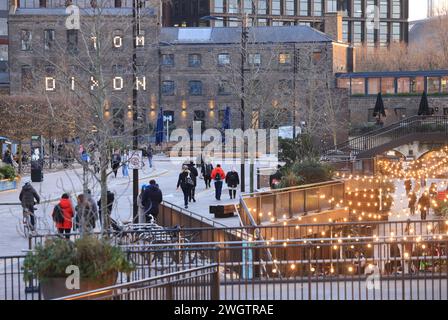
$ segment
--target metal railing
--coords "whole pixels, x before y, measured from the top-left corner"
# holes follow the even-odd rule
[[[380,128],[345,142],[337,146],[337,150],[348,151],[352,150],[356,153],[374,148],[409,134],[418,133],[439,133],[444,135],[448,135],[448,116],[412,116],[383,128]]]
[[[26,255],[18,255],[12,256],[0,257],[0,300],[40,300],[41,298],[38,281],[34,280],[29,282],[25,281],[23,277],[23,263]]]
[[[54,300],[154,300],[219,300],[219,284],[218,263],[206,266],[200,267],[153,277],[112,286],[74,295],[59,298]]]

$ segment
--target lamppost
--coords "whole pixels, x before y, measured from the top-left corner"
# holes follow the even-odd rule
[[[246,56],[248,36],[248,29],[247,25],[248,19],[248,14],[244,14],[241,18],[228,18],[229,21],[234,21],[241,22],[241,37],[240,41],[241,49],[241,64],[240,68],[241,84],[240,114],[241,120],[241,129],[243,133],[241,147],[241,167],[240,172],[241,184],[241,192],[245,192],[245,143],[244,139],[245,123],[245,70]],[[225,20],[221,17],[211,16],[205,16],[200,19],[206,21],[217,20]]]

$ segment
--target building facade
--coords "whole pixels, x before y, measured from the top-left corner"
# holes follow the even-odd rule
[[[325,97],[321,89],[336,90],[334,74],[352,71],[353,59],[353,50],[347,43],[335,41],[327,35],[308,26],[254,27],[248,29],[245,54],[241,54],[242,28],[161,28],[158,24],[158,8],[152,10],[151,19],[143,23],[144,46],[137,49],[138,90],[138,102],[141,117],[149,130],[154,127],[161,109],[170,123],[170,128],[189,128],[195,120],[202,122],[203,128],[221,128],[225,110],[231,108],[231,128],[241,127],[241,100],[245,101],[245,127],[272,127],[304,123],[307,116],[307,104],[319,106]],[[83,63],[89,59],[83,41],[82,34],[66,29],[64,22],[66,18],[63,7],[49,8],[26,8],[18,7],[9,14],[11,44],[9,48],[11,84],[11,94],[16,95],[32,94],[65,95],[65,90],[75,90],[75,82],[71,83],[69,76],[64,88],[55,80],[57,72],[52,65],[72,58]],[[105,61],[102,72],[107,77],[111,98],[104,112],[118,120],[116,130],[132,127],[132,93],[135,82],[129,69],[132,64],[133,49],[132,22],[132,9],[124,7],[113,7],[103,13],[107,15],[111,60]],[[93,67],[86,64],[81,67],[90,71],[82,79],[93,86]],[[311,98],[305,98],[304,88],[309,86]],[[83,19],[92,19],[87,8]],[[244,94],[240,93],[244,80]],[[69,66],[71,71],[77,69]]]
[[[365,44],[369,46],[385,46],[392,42],[408,42],[408,23],[409,1],[405,0],[174,0],[164,5],[168,8],[164,20],[164,26],[192,27],[209,25],[214,27],[235,26],[239,23],[236,19],[241,18],[241,14],[247,14],[249,18],[249,24],[257,26],[274,26],[307,25],[326,32],[326,14],[340,12],[343,17],[343,40],[356,45]],[[212,21],[201,20],[205,15],[214,17]],[[376,14],[379,23],[371,23]]]
[[[0,93],[4,93],[8,92],[9,88],[8,61],[8,25],[9,1],[1,1],[0,4]]]

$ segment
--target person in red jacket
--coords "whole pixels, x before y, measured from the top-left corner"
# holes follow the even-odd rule
[[[73,225],[72,223],[72,219],[74,215],[74,212],[72,204],[68,194],[64,193],[61,198],[58,205],[60,206],[64,219],[65,220],[61,223],[56,223],[56,227],[61,234],[65,233],[65,236],[68,240],[70,236],[68,235],[71,231]]]
[[[214,180],[215,190],[215,196],[216,200],[221,200],[221,195],[222,191],[223,183],[226,177],[226,175],[220,164],[217,164],[216,168],[214,168],[211,174],[211,179]]]

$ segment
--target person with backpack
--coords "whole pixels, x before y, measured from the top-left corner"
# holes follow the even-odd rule
[[[193,180],[190,175],[190,171],[188,170],[188,166],[184,165],[183,164],[182,171],[179,175],[179,176],[177,184],[177,191],[180,187],[183,193],[184,197],[184,205],[186,209],[188,208],[189,198],[190,200],[191,194],[191,188],[192,188],[194,184]]]
[[[217,164],[216,168],[214,168],[211,175],[211,179],[214,180],[215,190],[215,197],[217,201],[221,200],[221,196],[223,184],[223,180],[225,180],[226,176],[224,170],[222,169],[220,164]]]
[[[156,220],[159,212],[159,204],[163,201],[163,197],[162,193],[157,184],[155,180],[151,180],[148,187],[144,191],[142,195],[142,205],[144,208],[144,215],[147,224],[152,220],[151,216]]]
[[[115,178],[117,177],[118,168],[119,168],[121,161],[121,157],[118,151],[117,151],[112,155],[111,164],[111,165]]]
[[[197,178],[199,174],[197,168],[196,170],[195,165],[193,161],[189,161],[191,162],[187,165],[188,167],[189,172],[190,170],[190,175],[193,181],[193,185],[191,188],[190,196],[189,198],[189,202],[194,201],[192,202],[196,202],[195,197],[195,191],[197,184]]]
[[[73,225],[72,221],[74,214],[74,212],[72,204],[68,194],[64,193],[61,197],[60,201],[54,208],[52,216],[59,234],[65,234],[65,238],[69,240],[71,231]]]
[[[226,176],[225,181],[228,187],[229,191],[230,199],[235,199],[236,197],[237,188],[240,183],[240,181],[238,173],[235,168],[236,167],[232,167],[232,170],[228,172]]]
[[[211,188],[211,174],[213,170],[213,166],[210,161],[204,161],[201,168],[201,173],[204,179],[206,189]]]

